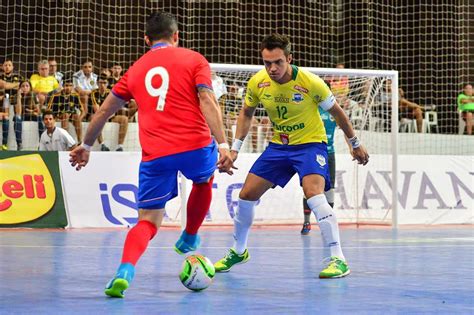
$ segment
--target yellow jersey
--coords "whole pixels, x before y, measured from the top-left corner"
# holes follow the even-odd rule
[[[265,69],[261,70],[249,79],[245,98],[247,107],[256,107],[260,102],[264,106],[272,123],[274,135],[271,141],[278,144],[298,145],[298,144],[328,142],[324,125],[320,116],[318,106],[325,108],[329,107],[335,102],[335,98],[326,83],[318,76],[310,72],[292,65],[292,79],[288,82],[284,84],[280,84],[270,78]]]
[[[38,74],[33,74],[30,79],[31,86],[34,91],[36,92],[45,93],[49,93],[55,90],[59,87],[59,83],[55,77],[51,76],[43,77]]]

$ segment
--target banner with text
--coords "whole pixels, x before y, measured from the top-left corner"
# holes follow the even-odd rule
[[[64,227],[68,224],[62,191],[60,174],[58,164],[58,156],[57,152],[33,152],[1,151],[0,156],[0,228],[5,227],[53,228]]]
[[[399,156],[398,200],[399,224],[473,224],[474,174],[472,157],[458,156]],[[90,163],[82,170],[78,172],[69,165],[67,152],[63,152],[59,155],[70,222],[70,227],[113,227],[128,226],[136,223],[137,217],[138,170],[141,154],[129,152],[120,153],[110,152],[92,153]],[[335,208],[339,222],[391,222],[391,157],[382,155],[371,156],[371,162],[366,167],[356,166],[347,154],[336,155],[337,161]],[[235,165],[239,168],[233,176],[216,172],[213,188],[213,200],[205,223],[220,224],[231,224],[237,208],[238,195],[249,169],[258,156],[257,154],[241,154]],[[298,176],[294,176],[284,189],[277,187],[268,191],[259,201],[256,207],[255,223],[300,223],[303,217],[302,204],[303,195]],[[165,223],[180,224],[182,199],[178,197],[167,204]],[[185,191],[189,194],[192,184],[186,180]]]

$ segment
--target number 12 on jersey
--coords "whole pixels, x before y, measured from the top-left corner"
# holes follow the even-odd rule
[[[165,106],[166,100],[166,95],[168,91],[169,85],[169,75],[167,70],[163,67],[156,67],[149,70],[146,75],[145,79],[145,83],[146,89],[149,94],[154,97],[158,97],[157,105],[156,110],[159,111],[163,111]],[[161,76],[162,82],[159,88],[152,87],[152,78],[157,75]]]

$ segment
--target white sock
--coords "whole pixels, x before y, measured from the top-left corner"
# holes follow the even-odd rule
[[[341,259],[345,260],[344,256],[341,249],[339,232],[338,225],[335,215],[331,207],[328,203],[324,194],[319,194],[308,199],[307,201],[308,205],[315,215],[317,219],[322,235],[324,243],[324,246],[329,248],[331,256],[336,256]]]
[[[238,205],[237,213],[234,217],[234,248],[239,255],[240,255],[246,250],[249,231],[253,221],[255,212],[254,209],[256,201],[251,201],[243,200],[239,198]]]

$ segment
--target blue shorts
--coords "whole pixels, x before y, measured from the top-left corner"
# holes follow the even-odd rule
[[[214,174],[216,167],[218,152],[216,144],[213,140],[212,143],[206,147],[200,149],[162,157],[153,160],[140,163],[139,175],[138,204],[138,209],[160,209],[165,207],[167,201],[171,200],[178,195],[177,173],[179,171],[187,178],[196,183],[204,182]]]
[[[331,188],[331,183],[329,174],[327,145],[324,143],[312,143],[297,145],[283,145],[271,143],[253,165],[249,172],[265,179],[276,185],[283,187],[288,183],[295,173],[299,174],[301,186],[303,177],[310,174],[320,174],[325,180],[325,192]]]

